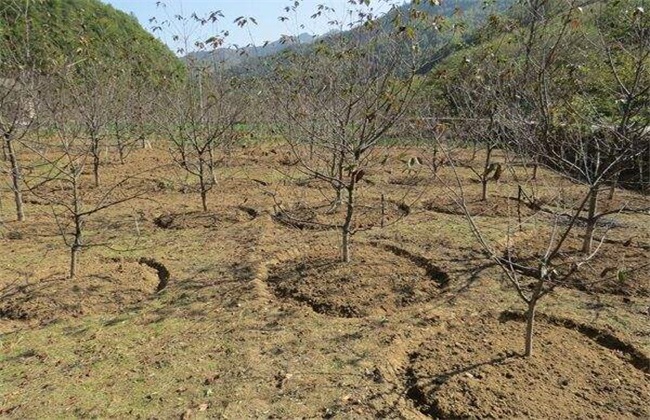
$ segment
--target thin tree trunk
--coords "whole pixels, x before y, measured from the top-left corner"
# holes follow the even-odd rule
[[[10,163],[11,170],[12,188],[14,195],[17,219],[19,221],[25,221],[22,194],[20,186],[21,176],[21,172],[17,157],[10,136],[5,135],[5,147],[8,159]]]
[[[613,200],[613,199],[615,195],[615,191],[618,184],[619,174],[617,174],[612,183],[610,187],[608,196],[608,200]]]
[[[82,205],[80,199],[78,187],[78,181],[81,174],[79,169],[75,169],[71,180],[72,182],[72,186],[73,204],[74,212],[73,216],[75,229],[74,238],[73,242],[70,247],[71,248],[70,269],[70,278],[74,278],[76,276],[79,252],[82,246],[83,220],[82,216],[80,214],[82,211]]]
[[[489,175],[492,169],[490,164],[491,156],[493,149],[492,145],[488,144],[486,147],[486,157],[484,165],[484,169],[482,177],[481,176],[482,190],[481,201],[487,201],[488,184],[489,180]]]
[[[535,315],[537,300],[533,298],[528,304],[528,309],[526,313],[526,324],[525,347],[525,351],[524,353],[525,357],[531,357],[533,354],[533,343],[534,329]]]
[[[201,189],[201,199],[203,211],[206,212],[208,211],[207,200],[207,191],[206,191],[204,186],[202,186]]]
[[[489,180],[487,178],[483,178],[481,181],[482,185],[482,190],[481,201],[487,201],[487,197],[488,185]]]
[[[596,186],[591,189],[589,198],[587,219],[586,221],[587,225],[585,230],[585,234],[582,248],[582,252],[586,254],[591,253],[593,238],[596,224],[597,220],[595,216],[597,209],[597,203],[599,190],[600,189]]]
[[[82,246],[82,224],[83,222],[80,216],[75,215],[75,232],[73,244],[71,246],[70,272],[70,278],[75,278],[77,273],[78,259],[79,252]]]
[[[211,143],[208,149],[209,151],[209,157],[210,161],[209,168],[211,178],[213,183],[216,184],[217,182],[216,174],[214,170],[215,161],[214,160],[214,155],[213,146]]]
[[[201,160],[199,163],[199,173],[200,191],[202,207],[204,212],[208,212],[207,201],[207,187],[205,177],[206,176],[205,171],[204,164]]]
[[[74,244],[71,248],[70,270],[70,275],[68,276],[72,279],[76,277],[77,264],[78,260],[78,255],[79,249],[75,247],[75,245]]]
[[[342,259],[344,263],[349,263],[351,260],[350,251],[350,247],[351,227],[353,218],[354,210],[354,190],[355,186],[353,180],[350,185],[347,189],[348,194],[348,198],[346,210],[346,216],[345,221],[342,227]]]
[[[99,169],[100,165],[100,160],[99,139],[93,139],[92,144],[93,144],[92,148],[93,162],[93,174],[95,187],[99,187],[100,185]]]

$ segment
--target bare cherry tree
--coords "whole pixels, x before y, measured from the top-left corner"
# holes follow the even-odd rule
[[[599,211],[598,206],[600,194],[608,184],[612,189],[622,173],[631,169],[641,156],[647,156],[650,119],[647,109],[650,102],[650,40],[650,22],[643,9],[630,8],[634,2],[601,5],[588,11],[592,15],[585,18],[595,20],[596,32],[583,28],[580,20],[585,12],[582,8],[582,2],[573,1],[555,13],[559,15],[555,20],[548,12],[552,2],[539,0],[532,5],[530,12],[533,18],[527,28],[528,40],[526,44],[526,74],[533,76],[526,83],[522,83],[518,94],[527,99],[533,111],[528,118],[530,128],[529,135],[521,137],[521,143],[524,149],[533,151],[541,163],[586,184],[589,190],[589,197],[584,206],[585,229],[582,249],[585,254],[591,254],[597,224],[605,215],[620,212],[621,208]],[[564,21],[560,30],[549,30],[560,17]],[[583,57],[580,62],[575,56]]]
[[[95,154],[88,146],[86,112],[80,98],[71,98],[78,93],[68,87],[76,84],[74,71],[71,65],[50,78],[43,93],[44,99],[43,117],[46,121],[47,135],[41,137],[40,142],[49,144],[47,148],[32,148],[32,152],[38,156],[37,168],[26,181],[30,193],[44,201],[51,207],[58,229],[65,244],[70,250],[69,276],[73,278],[77,275],[80,254],[83,248],[99,245],[86,237],[88,219],[109,208],[143,196],[143,191],[124,188],[125,184],[139,175],[131,173],[111,185],[106,185],[101,188],[90,188],[88,172],[92,173],[91,178],[95,184]]]
[[[237,78],[213,72],[208,68],[194,67],[186,82],[176,90],[168,99],[168,121],[164,126],[171,143],[170,151],[175,162],[185,171],[198,179],[202,209],[208,211],[207,195],[217,183],[217,153],[224,153],[232,147],[238,136],[236,128],[245,107],[243,98],[238,95],[239,83]]]
[[[63,79],[70,84],[65,88],[72,93],[69,99],[73,102],[79,121],[83,127],[88,151],[92,159],[92,169],[95,187],[100,187],[100,169],[102,161],[102,154],[108,146],[107,141],[109,133],[109,124],[113,118],[113,114],[120,111],[115,105],[116,81],[118,74],[101,65],[84,67],[79,77]]]
[[[404,21],[394,26],[390,24],[382,27],[368,15],[361,13],[361,24],[351,32],[327,36],[308,48],[296,48],[286,53],[277,63],[271,84],[278,107],[277,126],[290,147],[301,171],[310,177],[329,184],[332,192],[330,212],[344,205],[342,220],[337,225],[341,233],[341,262],[351,262],[350,239],[355,232],[354,221],[360,183],[369,168],[383,158],[376,152],[386,134],[404,115],[415,93],[414,84],[418,62],[419,45],[413,21]]]
[[[25,217],[22,193],[22,171],[19,154],[20,142],[28,136],[35,125],[38,105],[37,90],[38,80],[31,57],[31,51],[29,43],[31,30],[30,22],[27,16],[29,12],[29,4],[16,1],[8,1],[0,7],[0,16],[19,30],[24,31],[24,36],[20,40],[9,31],[0,40],[0,63],[2,70],[0,77],[0,134],[2,141],[3,160],[8,163],[7,172],[10,178],[10,187],[13,193],[17,220],[24,221]]]
[[[570,285],[578,279],[585,282],[583,268],[599,258],[608,229],[607,225],[596,240],[594,234],[597,222],[606,214],[614,214],[624,211],[624,207],[601,213],[597,211],[598,196],[603,186],[612,182],[646,150],[648,89],[646,72],[648,55],[644,51],[648,39],[634,34],[647,34],[647,25],[641,29],[642,11],[609,5],[591,10],[599,29],[596,38],[582,27],[583,1],[558,2],[537,0],[523,3],[525,14],[522,20],[519,59],[497,61],[498,83],[490,83],[483,89],[496,89],[507,94],[508,99],[501,102],[501,121],[507,122],[514,151],[524,151],[545,167],[584,184],[569,196],[560,191],[524,222],[509,218],[498,239],[487,234],[477,218],[471,214],[466,203],[463,180],[454,167],[455,183],[446,185],[464,213],[479,244],[488,257],[499,267],[527,308],[526,313],[525,356],[533,355],[533,335],[536,309],[540,300],[558,287]],[[614,20],[631,43],[623,44],[610,34],[605,37],[602,27],[607,11],[617,13]],[[586,65],[593,66],[595,60],[606,65],[596,68],[600,72],[597,77],[581,68],[575,57],[583,57]],[[604,271],[596,282],[620,275],[621,271],[615,267]],[[603,105],[609,101],[622,104],[618,110]],[[583,223],[586,227],[581,239],[579,234]],[[635,47],[635,54],[626,54]],[[624,49],[615,53],[615,47]]]

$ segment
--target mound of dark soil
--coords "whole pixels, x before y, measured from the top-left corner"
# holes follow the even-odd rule
[[[77,317],[92,314],[117,313],[125,308],[145,300],[159,289],[160,279],[155,270],[135,261],[107,260],[91,266],[87,264],[83,267],[82,273],[72,280],[62,275],[58,275],[43,279],[32,281],[19,280],[4,287],[0,292],[0,318],[16,320],[36,320],[44,322],[62,318]]]
[[[387,182],[392,185],[407,186],[427,186],[434,185],[436,182],[435,177],[432,175],[411,174],[405,173],[407,174],[402,174],[389,178]]]
[[[335,255],[292,262],[279,266],[270,272],[268,283],[278,297],[291,299],[309,305],[318,313],[342,317],[361,317],[371,315],[390,314],[404,307],[433,300],[440,295],[442,286],[448,281],[447,275],[430,264],[424,259],[417,259],[413,256],[394,252],[389,249],[356,243],[353,247],[353,261],[347,264],[339,262]]]
[[[409,397],[413,399],[422,412],[436,418],[650,418],[650,407],[647,403],[650,393],[650,382],[646,374],[626,361],[624,352],[604,347],[575,329],[538,322],[535,335],[534,356],[528,359],[520,357],[517,352],[523,350],[524,323],[512,320],[477,320],[451,325],[448,331],[440,334],[423,344],[411,357],[412,363],[409,372]]]
[[[510,217],[515,219],[520,215],[524,217],[530,216],[540,211],[539,207],[531,203],[523,201],[519,201],[515,198],[500,196],[491,196],[485,201],[481,201],[479,196],[471,196],[465,198],[465,204],[471,216],[475,216]],[[439,213],[455,215],[464,215],[462,207],[451,197],[444,196],[437,199],[428,201],[424,203],[424,209]]]
[[[258,215],[256,210],[246,207],[225,206],[206,212],[170,213],[162,214],[154,220],[155,225],[164,229],[178,229],[209,228],[240,223],[252,220]]]
[[[324,204],[311,207],[298,205],[275,214],[275,220],[285,226],[309,230],[326,230],[335,229],[345,221],[345,208],[343,204],[332,210],[331,204]],[[386,200],[382,206],[379,199],[376,203],[359,204],[355,210],[353,223],[354,229],[367,229],[375,227],[386,226],[399,220],[408,215],[412,211],[407,204]]]

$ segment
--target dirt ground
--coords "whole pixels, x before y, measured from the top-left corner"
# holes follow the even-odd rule
[[[390,158],[368,170],[359,190],[360,210],[352,243],[352,264],[339,264],[341,208],[331,212],[331,186],[305,177],[282,146],[271,142],[242,148],[218,170],[218,183],[208,196],[209,213],[202,212],[196,182],[174,167],[163,148],[135,151],[124,166],[107,160],[101,171],[105,185],[117,182],[124,173],[142,174],[124,184],[126,192],[145,191],[144,196],[90,216],[80,263],[80,274],[73,280],[67,278],[69,252],[57,226],[48,202],[26,193],[27,222],[14,222],[10,191],[0,190],[0,416],[10,418],[76,417],[153,418],[483,418],[648,418],[650,391],[650,225],[649,198],[621,189],[611,201],[603,194],[598,207],[605,209],[626,205],[628,209],[605,217],[596,234],[607,233],[596,258],[580,270],[573,282],[557,289],[540,304],[533,359],[522,358],[524,326],[515,315],[524,307],[499,270],[484,257],[450,194],[454,178],[450,167],[441,168],[437,178],[425,168],[407,168],[403,156],[422,156],[427,152],[413,147],[381,151]],[[525,169],[517,166],[489,185],[489,201],[477,201],[481,186],[466,167],[457,167],[471,211],[487,240],[499,245],[513,240],[525,259],[545,250],[558,219],[548,216],[559,195],[568,210],[585,188],[552,172],[540,169],[537,181],[528,181]],[[565,253],[568,260],[580,248],[579,228]],[[535,198],[535,204],[518,205],[519,187]],[[96,196],[88,186],[88,200]]]

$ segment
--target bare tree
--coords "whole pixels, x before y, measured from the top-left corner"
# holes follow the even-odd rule
[[[486,85],[479,89],[499,92],[503,100],[494,105],[501,125],[508,128],[508,144],[515,152],[523,151],[544,166],[586,185],[572,196],[564,196],[561,190],[525,222],[509,220],[499,240],[490,239],[468,208],[463,180],[454,166],[455,182],[447,185],[451,194],[462,209],[481,248],[502,271],[526,307],[525,356],[533,355],[533,335],[536,309],[540,300],[558,287],[570,285],[578,279],[585,281],[582,269],[599,258],[608,228],[596,240],[594,234],[597,224],[605,214],[615,214],[624,211],[625,207],[598,213],[597,206],[599,193],[605,185],[612,182],[646,150],[648,89],[646,68],[648,55],[640,50],[624,59],[631,46],[614,55],[613,49],[622,44],[610,35],[604,36],[601,29],[598,38],[593,39],[593,31],[583,31],[581,21],[584,11],[582,1],[559,2],[536,0],[522,3],[525,13],[519,41],[521,59],[494,60],[491,65],[496,79],[481,79]],[[621,15],[614,19],[625,28],[622,32],[633,39],[639,47],[647,45],[647,38],[634,38],[634,34],[648,34],[647,29],[639,29],[642,11],[612,6]],[[581,68],[575,57],[585,57],[585,65],[594,66],[594,60],[605,65],[598,77]],[[601,278],[585,286],[620,275],[621,271],[615,268],[601,272]],[[602,106],[603,98],[613,104],[620,100],[621,107],[617,110]],[[603,9],[595,9],[597,23],[602,25]],[[583,223],[586,227],[581,240],[578,234]],[[593,85],[602,83],[600,91]],[[536,241],[526,241],[534,236]]]
[[[100,65],[84,67],[79,77],[62,79],[70,84],[64,87],[72,93],[69,99],[73,102],[77,117],[84,130],[88,151],[92,159],[92,170],[95,187],[100,187],[100,176],[101,156],[102,152],[107,145],[108,128],[114,113],[119,111],[115,106],[115,80],[119,75]]]
[[[413,97],[417,66],[418,44],[411,22],[382,28],[367,15],[362,14],[362,23],[352,33],[332,35],[305,49],[297,48],[284,55],[277,65],[271,83],[278,106],[277,125],[289,145],[301,171],[310,177],[328,183],[332,191],[330,213],[342,204],[344,208],[342,219],[337,225],[341,233],[341,262],[351,262],[350,239],[355,232],[354,221],[360,182],[370,167],[382,159],[376,151],[388,131],[403,117]]]
[[[37,84],[36,72],[34,71],[29,42],[30,38],[30,22],[27,16],[29,12],[29,2],[25,3],[9,1],[0,10],[3,15],[8,12],[13,18],[4,18],[16,26],[24,29],[25,35],[23,40],[19,41],[7,33],[0,42],[0,63],[4,72],[0,77],[0,135],[2,139],[2,148],[4,161],[8,162],[9,166],[7,171],[10,177],[10,187],[13,193],[17,220],[24,221],[25,217],[22,193],[22,171],[18,150],[20,141],[28,136],[36,120],[36,112],[38,100],[36,96]],[[20,22],[14,21],[17,16]]]
[[[239,135],[236,129],[245,106],[243,98],[238,95],[239,83],[237,78],[213,72],[208,68],[194,67],[184,84],[177,89],[168,99],[168,121],[164,126],[171,141],[170,151],[175,162],[184,170],[198,179],[202,207],[204,211],[208,211],[207,195],[217,182],[215,153],[220,150],[224,152],[232,146]]]
[[[29,89],[23,77],[18,75],[18,79],[0,79],[0,132],[3,142],[2,148],[5,161],[9,164],[8,172],[11,180],[11,189],[13,193],[17,220],[25,221],[24,206],[22,192],[22,171],[17,146],[22,139],[28,135],[35,121],[35,112],[34,101]]]
[[[51,78],[44,93],[44,117],[47,121],[47,128],[55,135],[42,137],[40,142],[48,142],[50,147],[45,149],[31,148],[40,159],[33,174],[26,181],[30,192],[50,205],[63,241],[70,251],[69,277],[73,278],[77,275],[79,255],[83,248],[100,245],[86,239],[86,223],[93,216],[109,208],[142,196],[142,191],[129,191],[122,187],[139,174],[127,174],[120,180],[111,185],[107,185],[102,188],[88,188],[88,168],[93,172],[93,184],[95,180],[95,155],[88,145],[86,118],[84,104],[70,97],[78,93],[74,90],[70,90],[68,86],[75,85],[73,71],[69,67]]]
[[[501,233],[501,240],[490,240],[484,232],[476,218],[467,207],[462,179],[452,162],[451,166],[456,176],[455,184],[445,184],[456,202],[463,211],[473,234],[486,256],[498,266],[527,308],[526,313],[526,325],[524,354],[527,358],[533,355],[533,348],[535,317],[539,301],[560,286],[570,286],[576,278],[581,275],[580,269],[599,255],[600,249],[605,239],[605,234],[590,254],[571,252],[571,242],[579,226],[580,210],[590,198],[590,192],[586,193],[574,207],[568,209],[562,206],[569,198],[558,195],[555,201],[550,202],[545,212],[539,212],[527,219],[525,224],[518,223],[513,219],[509,219],[507,225]],[[525,239],[532,236],[537,239],[535,243],[544,243],[540,238],[545,237],[544,248],[537,248]]]
[[[617,213],[621,208],[605,211],[598,211],[599,196],[606,185],[615,185],[621,173],[632,168],[639,157],[647,154],[650,119],[647,109],[650,102],[650,43],[648,39],[650,24],[644,10],[625,7],[634,4],[604,4],[591,11],[597,29],[596,36],[580,24],[581,15],[585,13],[579,1],[573,1],[558,11],[555,18],[548,12],[551,2],[538,0],[531,11],[532,18],[527,30],[525,73],[533,78],[521,84],[517,93],[526,100],[534,112],[527,116],[519,110],[521,127],[528,123],[530,131],[520,139],[524,149],[532,151],[541,163],[585,183],[589,189],[589,197],[585,204],[585,230],[582,249],[585,254],[591,254],[596,224],[607,214]],[[560,29],[550,30],[559,19],[562,23]],[[573,59],[579,52],[585,64]]]

